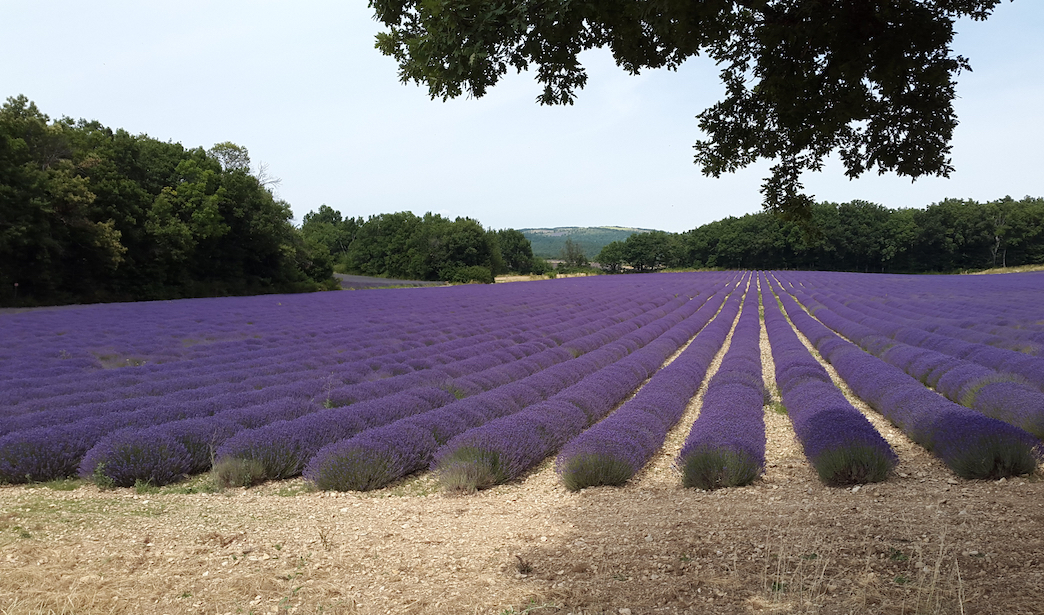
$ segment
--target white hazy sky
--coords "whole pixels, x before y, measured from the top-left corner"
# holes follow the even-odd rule
[[[83,118],[194,148],[228,140],[248,148],[254,163],[264,162],[282,182],[276,193],[292,205],[296,221],[324,203],[352,217],[405,210],[471,217],[492,228],[620,225],[680,232],[717,219],[760,210],[759,187],[768,163],[719,179],[705,178],[693,163],[692,145],[701,137],[695,116],[722,94],[714,64],[698,58],[676,72],[650,71],[634,78],[615,66],[607,51],[586,54],[589,82],[573,107],[541,107],[534,102],[540,88],[530,74],[510,75],[483,98],[432,102],[421,87],[399,83],[395,63],[372,48],[378,26],[365,2],[178,1],[154,2],[0,0],[0,98],[24,94],[51,117]],[[948,197],[990,200],[1004,196],[1044,196],[1044,3],[1034,0],[1003,2],[988,22],[960,22],[954,51],[970,58],[974,71],[959,76],[957,110],[961,122],[953,141],[954,174],[949,179],[925,178],[916,182],[890,175],[846,180],[838,163],[804,177],[805,188],[820,201],[869,200],[890,207],[922,207]]]

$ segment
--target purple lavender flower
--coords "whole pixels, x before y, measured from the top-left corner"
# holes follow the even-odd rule
[[[431,467],[440,477],[440,481],[450,490],[472,491],[489,487],[518,477],[560,448],[571,435],[578,433],[588,425],[586,415],[574,405],[565,401],[548,400],[534,405],[522,412],[506,416],[460,434],[452,439],[435,454]]]
[[[192,464],[190,452],[173,437],[153,431],[119,431],[101,441],[90,450],[83,459],[80,470],[83,477],[116,487],[130,487],[139,481],[158,486],[165,485],[181,479]]]
[[[856,393],[916,441],[938,456],[957,474],[965,478],[996,478],[1032,472],[1036,465],[1034,449],[1038,444],[1029,434],[1008,424],[958,405],[929,390],[898,368],[862,351],[853,344],[838,341],[835,336],[825,356]],[[976,394],[985,403],[999,403],[1009,382],[984,385]],[[931,351],[907,352],[898,347],[883,353],[887,357],[894,357],[896,362],[908,365]],[[819,333],[812,333],[823,326],[794,308],[791,312],[797,325],[812,336],[820,337]],[[784,304],[793,301],[783,294]]]
[[[784,404],[787,408],[796,434],[808,458],[825,484],[836,485],[880,481],[886,478],[899,460],[893,450],[862,414],[851,405],[831,382],[814,376],[823,368],[804,348],[790,324],[786,322],[776,302],[770,299],[764,302],[765,321]],[[800,310],[796,308],[789,311],[796,319]],[[786,293],[780,294],[786,304]]]
[[[905,351],[906,345],[898,343],[879,355],[887,360],[902,365],[905,371],[933,387],[949,399],[1038,435],[1044,432],[1044,393],[1026,383],[1024,377],[994,371],[980,364],[971,362],[925,347],[912,351]],[[913,341],[961,354],[977,345],[952,338],[944,338],[920,329],[901,328],[899,332],[902,339]],[[1008,383],[1003,387],[1005,394],[980,397],[978,392],[985,387],[998,383]],[[790,296],[784,295],[784,302],[794,302]],[[821,309],[816,314],[826,314],[829,310]],[[845,309],[834,305],[830,309]]]
[[[734,330],[731,344],[704,396],[699,416],[693,425],[676,462],[683,475],[683,485],[705,489],[745,485],[757,478],[764,470],[766,441],[763,411],[767,398],[763,382],[760,355],[760,323],[758,315],[758,294],[750,287],[744,302],[743,310]]]
[[[674,360],[671,364],[658,371],[632,399],[595,426],[567,443],[556,459],[556,469],[569,490],[602,484],[622,485],[642,468],[662,445],[668,431],[680,418],[688,401],[697,391],[715,354],[724,341],[738,313],[740,293],[736,291],[723,305],[720,312]],[[703,313],[703,323],[707,322],[721,304],[711,298],[696,314]],[[669,347],[650,345],[642,350],[649,350],[648,356],[659,356],[655,353],[669,351]]]

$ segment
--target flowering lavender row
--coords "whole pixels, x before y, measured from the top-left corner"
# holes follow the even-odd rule
[[[187,335],[184,329],[166,339],[151,334],[153,343],[130,347],[119,340],[130,335],[149,339],[151,330],[165,328],[165,322],[154,322],[168,315],[143,314],[133,323],[112,323],[112,315],[101,319],[107,327],[93,333],[91,346],[105,348],[117,355],[132,357],[148,362],[122,369],[98,371],[99,364],[78,374],[66,374],[58,384],[46,373],[41,377],[8,378],[4,391],[18,395],[6,412],[34,397],[34,385],[44,384],[73,393],[86,390],[109,391],[139,383],[147,385],[163,380],[166,375],[193,373],[208,364],[207,376],[241,366],[252,375],[279,367],[283,356],[295,354],[294,361],[306,361],[301,352],[320,351],[312,360],[335,360],[337,365],[363,363],[366,376],[386,377],[381,368],[408,362],[408,348],[419,349],[425,357],[433,354],[429,347],[436,343],[446,344],[446,352],[467,344],[462,338],[474,335],[489,335],[489,330],[508,336],[540,330],[541,335],[553,335],[546,322],[530,324],[535,319],[581,311],[567,304],[556,310],[561,303],[556,297],[538,307],[532,299],[524,302],[526,310],[516,313],[497,313],[496,306],[472,307],[457,301],[438,301],[439,297],[426,290],[425,303],[432,311],[421,314],[406,306],[391,304],[388,309],[398,308],[408,316],[408,324],[381,323],[383,305],[368,306],[377,317],[368,318],[365,309],[357,314],[343,311],[349,306],[316,305],[318,314],[301,314],[309,323],[325,323],[331,327],[320,335],[313,330],[298,330],[293,321],[264,322],[276,306],[260,303],[264,298],[251,298],[261,305],[240,327],[237,339],[226,339],[229,333],[214,334],[207,320],[200,318],[198,333]],[[12,345],[13,356],[4,361],[13,368],[4,375],[27,375],[35,374],[37,364],[69,362],[40,354],[50,340],[35,338],[20,347]],[[75,333],[97,329],[88,317],[109,306],[91,306],[94,310],[83,308],[62,313],[80,316],[77,329],[56,337],[61,345],[55,356],[85,354],[94,358],[92,347],[76,349]],[[173,345],[182,356],[176,361],[152,360],[167,351]],[[214,320],[236,318],[235,314],[215,310]],[[26,374],[17,369],[19,360],[33,364]],[[200,301],[210,304],[211,300],[177,302],[187,310]],[[141,304],[141,309],[155,311],[168,305]],[[151,392],[131,390],[118,396],[129,397]],[[430,313],[440,313],[440,304],[446,305],[443,318],[431,318]],[[47,313],[39,313],[37,319],[50,326]],[[107,328],[125,327],[129,332],[117,334]],[[4,320],[3,324],[19,325],[17,320]],[[104,345],[93,340],[110,337]],[[184,381],[178,383],[178,391],[186,388]],[[315,298],[316,303],[324,303],[324,298]],[[182,349],[183,343],[197,341]],[[354,376],[350,369],[345,380]],[[332,375],[341,376],[339,368]],[[13,315],[14,319],[30,315]],[[583,311],[595,308],[587,305]]]
[[[457,399],[444,389],[415,389],[360,403],[349,413],[341,413],[337,416],[321,412],[288,412],[265,417],[261,427],[250,428],[227,417],[225,413],[172,422],[141,429],[129,428],[103,438],[85,453],[78,467],[78,474],[84,478],[104,477],[118,486],[129,486],[141,481],[162,485],[192,474],[210,469],[212,459],[230,446],[243,441],[239,434],[269,433],[265,427],[293,425],[298,420],[308,417],[310,424],[324,429],[329,434],[348,433],[364,429],[371,422],[379,423],[397,417],[407,416],[447,404]],[[244,457],[256,458],[264,464],[265,478],[285,478],[300,474],[300,464],[295,460],[313,450],[308,438],[293,429],[277,433],[282,437],[261,443],[255,438],[246,438],[246,446],[254,445]],[[155,474],[156,468],[146,463],[121,463],[133,450],[150,450],[157,443],[171,440],[184,447],[188,455],[177,458],[178,465],[168,462],[164,465],[162,478]]]
[[[79,459],[92,447],[100,447],[87,464],[80,468],[80,475],[93,475],[99,464],[106,464],[105,456],[119,454],[104,438],[113,430],[122,429],[119,440],[126,446],[147,447],[149,442],[167,432],[152,428],[173,421],[189,421],[192,429],[179,431],[187,447],[203,433],[208,434],[209,450],[197,450],[184,471],[200,471],[200,463],[208,463],[215,450],[230,433],[229,419],[222,415],[234,411],[231,421],[239,427],[238,431],[263,424],[291,419],[320,410],[315,404],[282,406],[282,413],[266,406],[281,399],[306,398],[318,393],[316,381],[284,387],[271,387],[237,396],[221,395],[190,400],[181,399],[174,393],[155,406],[86,416],[79,421],[53,429],[42,427],[14,433],[0,439],[0,459],[14,456],[18,460],[0,464],[0,475],[13,482],[28,476],[39,481],[67,475],[77,466]],[[351,416],[395,416],[394,412],[384,411],[384,407],[399,408],[395,399],[387,402],[377,401],[369,406],[352,408]],[[469,361],[471,370],[498,364],[498,357],[488,354],[459,362]],[[566,351],[556,348],[554,353],[562,361],[570,356]],[[414,404],[406,404],[415,413],[435,406],[419,407]],[[148,480],[150,469],[143,464],[141,480]],[[394,384],[396,379],[391,378],[377,384]],[[576,331],[585,331],[584,327],[573,323]],[[130,435],[133,427],[138,427],[138,436]],[[383,391],[387,395],[396,392],[394,388]],[[301,395],[294,395],[294,388],[303,390]],[[32,451],[32,455],[19,453],[26,450]],[[132,445],[135,437],[142,441]],[[407,385],[399,379],[400,388]],[[9,454],[5,453],[9,448],[16,452]]]
[[[578,296],[576,283],[566,280],[520,292],[517,287],[440,289],[362,293],[330,293],[308,296],[241,298],[90,307],[60,311],[61,323],[55,321],[58,310],[4,316],[0,321],[5,340],[23,341],[27,347],[7,346],[0,352],[6,383],[23,392],[60,372],[64,379],[87,375],[130,387],[171,382],[174,390],[154,390],[148,397],[119,399],[67,407],[70,422],[14,431],[0,438],[0,478],[9,481],[41,480],[74,474],[84,453],[113,431],[131,426],[148,427],[173,421],[210,416],[225,410],[259,408],[257,415],[266,415],[262,406],[288,399],[302,399],[314,412],[342,356],[382,348],[372,359],[384,359],[392,353],[414,353],[468,337],[485,342],[497,339],[517,345],[532,340],[546,340],[555,345],[570,339],[573,330],[586,326],[575,319],[587,317],[593,331],[616,319],[659,309],[668,299],[656,284],[636,278],[621,284],[601,284]],[[252,369],[271,369],[285,356],[305,368],[290,373],[301,378],[282,385],[265,379],[265,374],[249,373],[235,383],[219,382],[191,389],[193,377],[206,383],[218,369],[209,356],[180,357],[178,361],[143,364],[98,371],[96,365],[58,358],[52,362],[73,361],[74,370],[22,372],[22,378],[12,377],[8,365],[23,366],[24,362],[11,362],[13,348],[32,356],[48,325],[75,339],[84,330],[102,337],[110,330],[120,333],[163,326],[161,315],[176,323],[192,322],[204,326],[234,321],[244,330],[294,331],[291,336],[277,336],[271,347],[255,347],[257,339],[244,334],[213,346],[241,345]],[[342,341],[346,331],[358,331],[364,339],[372,324],[376,330],[399,337],[383,344],[372,340],[349,347],[325,342],[324,337]],[[196,364],[192,377],[163,379],[158,376]],[[466,360],[467,344],[447,353],[451,360]],[[441,328],[435,331],[413,327],[413,318]],[[320,335],[317,322],[333,327],[329,335]],[[440,318],[432,318],[425,309],[442,311]],[[435,353],[429,365],[445,365]],[[273,356],[266,363],[259,354],[267,350]],[[529,319],[526,315],[530,308],[539,315]],[[284,348],[287,338],[299,343]],[[80,335],[80,349],[89,348]],[[472,361],[488,367],[492,361]],[[293,418],[297,408],[281,418]],[[227,362],[235,353],[220,355]],[[191,347],[198,353],[206,344]]]
[[[209,381],[213,376],[189,377],[152,383],[145,396],[98,402],[69,407],[58,407],[52,410],[17,414],[0,419],[0,434],[26,429],[74,422],[82,418],[95,417],[108,413],[155,412],[157,406],[176,404],[185,415],[210,414],[211,398],[225,394],[237,394],[247,404],[288,397],[321,398],[324,405],[342,405],[379,397],[418,386],[431,386],[456,376],[462,376],[495,364],[502,364],[547,348],[547,340],[519,343],[513,340],[495,339],[484,341],[476,339],[474,343],[455,352],[443,353],[425,361],[414,360],[398,375],[334,387],[315,378],[313,369],[307,368],[307,362],[295,371],[266,376],[251,376],[239,382],[218,382],[197,386],[201,382]],[[299,360],[292,355],[283,357],[285,361],[294,362]]]
[[[327,445],[310,460],[304,471],[305,478],[320,489],[345,490],[367,490],[381,487],[396,479],[428,467],[436,451],[453,437],[470,429],[513,414],[535,404],[541,404],[537,410],[549,421],[555,420],[556,413],[569,415],[577,419],[579,415],[564,405],[569,403],[586,412],[598,412],[613,405],[613,400],[633,389],[632,383],[648,377],[660,366],[654,354],[638,352],[642,348],[651,345],[677,347],[684,342],[686,329],[680,326],[707,301],[705,292],[701,299],[691,300],[683,294],[670,302],[672,310],[660,319],[599,348],[539,374],[473,397],[467,398],[443,408],[363,432],[354,437]],[[535,398],[526,394],[539,377],[545,380]],[[572,385],[580,385],[583,405],[573,403],[577,390],[565,393]],[[709,292],[715,291],[729,279],[722,274],[711,279],[715,282]]]
[[[47,374],[34,378],[36,369],[12,370],[11,375],[21,376],[8,382],[5,390],[18,392],[13,406],[35,397],[37,385],[50,385],[51,389],[63,387],[70,391],[119,389],[139,383],[148,385],[163,380],[166,376],[179,377],[209,365],[208,375],[232,369],[238,364],[255,374],[269,368],[265,363],[278,365],[278,357],[271,350],[282,346],[284,355],[289,347],[296,355],[309,346],[321,345],[333,335],[320,338],[312,333],[273,335],[262,320],[274,306],[260,303],[259,298],[252,298],[257,305],[253,315],[259,321],[245,320],[234,339],[227,333],[214,333],[212,320],[228,319],[227,310],[218,310],[208,318],[192,319],[198,331],[192,334],[184,326],[177,329],[168,337],[157,335],[169,330],[168,313],[172,306],[165,304],[138,304],[142,314],[113,323],[128,310],[122,306],[92,306],[68,312],[76,324],[74,331],[58,331],[63,335],[51,339],[38,335],[24,343],[17,358],[30,360],[33,364],[67,363],[42,354],[48,347],[57,357],[89,356],[95,364],[77,374],[66,374],[60,384],[53,383]],[[344,353],[338,359],[356,360],[371,357],[370,353],[354,350],[366,345],[364,340],[351,346],[338,348]],[[105,354],[133,359],[132,369],[97,371],[102,367],[119,367],[121,363]],[[54,326],[45,313],[20,316],[36,316],[28,325]],[[395,334],[375,326],[367,335],[377,336],[385,334],[394,340]],[[176,307],[189,311],[200,301],[177,302]],[[133,396],[149,392],[132,390],[120,397]],[[218,307],[212,300],[200,300],[211,306]],[[288,324],[266,323],[286,329]],[[85,332],[90,340],[83,339]],[[5,319],[4,324],[14,324]]]
[[[1044,285],[1044,276],[1039,272],[998,276],[863,276],[856,274],[810,273],[788,274],[786,280],[798,282],[801,289],[814,296],[824,293],[865,314],[887,319],[903,326],[909,326],[971,342],[985,344],[1029,355],[1038,355],[1044,352],[1044,324],[1038,307]]]
[[[678,456],[676,466],[681,470],[683,486],[709,489],[749,484],[764,472],[766,440],[763,406],[768,401],[763,379],[760,351],[760,323],[758,293],[755,283],[751,285],[744,300],[742,311],[733,331],[731,342],[718,370],[711,379],[704,395],[700,412]]]
[[[504,391],[498,389],[485,397],[466,399],[449,408],[364,433],[355,438],[334,444],[320,451],[305,470],[305,476],[322,489],[367,489],[379,487],[394,479],[427,466],[436,448],[445,442],[439,435],[455,435],[467,429],[513,413],[531,404],[533,400],[524,400],[512,409],[498,398]],[[611,406],[613,397],[634,388],[626,383],[636,378],[644,378],[659,365],[650,360],[644,364],[620,361],[630,353],[653,341],[643,329],[597,351],[585,355],[562,368],[573,371],[571,379],[561,384],[567,384],[596,371],[594,377],[584,378],[584,384],[570,389],[572,393],[583,387],[584,409]],[[701,303],[694,301],[648,329],[657,335],[689,314]],[[556,391],[544,388],[544,392],[550,397]],[[644,355],[634,352],[635,361]]]
[[[603,403],[593,408],[586,400],[596,391],[605,391],[604,378],[587,378],[552,397],[546,402],[469,430],[455,437],[435,453],[432,468],[448,490],[468,492],[502,483],[520,476],[560,449],[563,445],[602,418],[644,380],[646,369],[636,370],[621,370],[611,397],[602,396]],[[680,322],[661,338],[617,363],[615,367],[624,368],[632,364],[657,368],[679,347],[700,331],[718,312],[731,288],[714,295],[690,317]],[[671,376],[669,367],[656,373],[642,391]]]
[[[947,319],[909,310],[904,302],[894,300],[881,304],[866,302],[859,293],[844,301],[847,306],[868,316],[887,319],[896,327],[911,328],[976,344],[991,346],[996,350],[1002,350],[1018,354],[1023,360],[1028,355],[1039,356],[1044,349],[1044,334],[1039,333],[1027,335],[1027,330],[1007,327],[991,327],[987,330],[978,330],[976,323],[970,319],[971,314],[965,313],[960,321],[961,327]],[[838,299],[837,293],[829,293],[831,297]],[[935,304],[941,309],[944,304],[940,301]]]
[[[1016,374],[1044,392],[1044,357],[1028,356],[1027,352],[1040,351],[1039,345],[1013,337],[990,336],[980,332],[970,335],[962,328],[941,324],[925,316],[914,326],[910,326],[910,320],[895,316],[895,308],[885,311],[845,295],[845,301],[833,294],[816,289],[806,293],[812,298],[829,308],[839,316],[870,328],[877,334],[907,344],[928,349],[972,362],[998,372]],[[941,301],[933,303],[940,308],[945,304]],[[1038,296],[1044,298],[1044,292],[1037,292]],[[925,310],[931,306],[921,306]]]
[[[697,392],[710,365],[732,328],[738,312],[744,285],[732,293],[712,322],[667,366],[652,379],[630,400],[602,421],[569,442],[556,458],[556,469],[566,487],[572,491],[596,485],[621,485],[641,470],[662,445],[667,433],[680,418],[693,395]]]
[[[636,316],[622,323],[613,324],[613,318],[584,322],[571,322],[572,328],[562,330],[556,337],[566,346],[549,348],[535,343],[528,344],[543,351],[531,354],[520,350],[526,343],[516,348],[519,352],[501,354],[485,352],[452,365],[468,368],[457,371],[436,368],[427,371],[436,375],[413,382],[414,388],[385,392],[385,396],[357,401],[345,409],[344,396],[337,400],[342,403],[327,403],[328,409],[285,416],[269,415],[267,421],[251,428],[233,425],[221,414],[138,430],[137,438],[125,432],[119,433],[119,446],[115,448],[107,437],[87,452],[79,469],[80,476],[95,476],[99,471],[114,482],[132,484],[137,480],[157,481],[150,466],[141,464],[136,475],[134,468],[116,470],[108,458],[122,456],[127,448],[144,448],[157,438],[166,437],[174,428],[175,438],[193,451],[182,469],[168,473],[165,478],[207,470],[212,458],[250,460],[258,464],[259,478],[279,479],[299,475],[306,460],[324,445],[390,422],[438,408],[456,399],[447,390],[423,386],[439,377],[443,379],[439,384],[459,395],[473,394],[514,381],[571,358],[593,342],[605,342],[655,318],[659,311],[643,312],[636,310]],[[396,377],[374,383],[395,385]],[[481,365],[488,368],[475,372]],[[451,375],[464,377],[450,380]]]
[[[841,338],[821,323],[807,314],[787,293],[780,293],[781,298],[795,325],[833,366],[858,396],[887,418],[913,440],[935,454],[960,477],[971,479],[998,478],[1032,472],[1036,466],[1034,447],[1039,444],[1027,433],[1013,426],[951,402],[927,389],[917,380]]]
[[[88,404],[66,405],[61,397],[57,396],[40,400],[52,409],[47,411],[14,413],[17,408],[10,409],[4,422],[6,432],[30,425],[47,425],[64,416],[66,421],[75,420],[78,412],[97,415],[108,409],[124,410],[128,407],[141,408],[155,404],[158,397],[165,401],[203,399],[222,393],[246,392],[308,380],[316,383],[310,396],[330,382],[343,379],[343,368],[331,360],[320,362],[313,361],[301,352],[272,352],[271,362],[286,362],[297,367],[294,371],[286,370],[275,373],[267,373],[267,368],[250,361],[237,360],[243,357],[223,357],[234,364],[233,370],[221,370],[203,360],[197,361],[193,367],[197,372],[180,377],[164,378],[162,373],[156,373],[136,386],[106,391],[106,398],[98,399]],[[404,372],[424,366],[403,364]],[[486,341],[488,349],[493,350],[495,341]],[[316,377],[325,371],[325,383]],[[107,374],[95,372],[99,377]],[[145,369],[133,369],[139,373]],[[365,373],[372,371],[366,366]],[[514,345],[510,340],[505,345]]]
[[[420,323],[436,328],[441,337],[425,332],[421,338],[407,339],[412,326],[398,326],[396,331],[386,326],[337,326],[323,337],[311,333],[258,337],[267,333],[262,320],[269,306],[261,305],[255,321],[248,321],[239,340],[207,340],[213,335],[205,329],[196,336],[206,343],[192,345],[184,360],[159,362],[152,361],[165,349],[139,344],[138,348],[112,352],[148,363],[98,371],[94,366],[77,374],[65,374],[58,383],[50,375],[31,377],[8,380],[3,393],[12,403],[3,403],[3,417],[45,409],[55,413],[84,404],[93,404],[92,414],[102,412],[104,402],[139,398],[141,407],[155,402],[152,398],[205,386],[226,386],[227,392],[264,388],[278,375],[285,382],[294,377],[291,372],[311,371],[313,379],[322,373],[327,384],[352,384],[425,368],[425,363],[445,363],[448,354],[467,350],[473,340],[490,342],[496,339],[486,328],[517,344],[523,338],[547,337],[558,333],[544,317],[537,328],[530,325],[537,316],[522,314],[493,314],[494,318],[483,318],[478,309],[464,306],[468,312],[441,319],[423,318]],[[149,314],[127,329],[144,337],[157,325]],[[47,343],[37,339],[26,348],[15,348],[30,356]],[[76,351],[64,341],[61,352],[70,356],[84,351]],[[292,322],[269,323],[282,329],[293,328]],[[36,356],[32,364],[46,364],[46,358]],[[556,315],[542,308],[535,314]],[[0,433],[26,427],[22,423]],[[214,319],[227,318],[227,314],[217,313]],[[104,346],[119,348],[119,344],[108,343]],[[433,311],[438,312],[438,302],[433,302]],[[195,301],[184,302],[190,309]],[[474,326],[485,320],[486,327]],[[90,331],[90,318],[84,328]],[[246,331],[254,332],[252,337],[246,337]]]
[[[434,410],[456,400],[455,395],[437,388],[447,396],[436,403],[413,403],[398,407],[390,404],[387,397],[342,407],[326,409],[291,420],[274,423],[253,429],[240,431],[219,444],[215,457],[219,460],[235,458],[260,462],[265,478],[276,479],[300,475],[306,462],[324,446],[353,436],[361,432]],[[510,389],[518,394],[511,398],[519,402],[527,399],[530,403],[542,398],[537,387],[549,380],[545,369],[572,359],[571,353],[557,346],[532,357],[533,363],[514,362],[499,370],[486,370],[484,381],[491,390],[497,390],[517,381],[527,380],[528,387]],[[467,390],[474,398],[483,399],[483,388],[476,391],[454,387],[453,391]],[[399,395],[411,395],[411,391]],[[534,373],[533,368],[541,370]]]
[[[824,483],[834,485],[882,481],[886,478],[899,460],[888,444],[861,413],[853,407],[834,385],[826,371],[804,346],[770,293],[765,293],[763,304],[765,324],[775,365],[776,382],[798,438],[806,455]],[[761,288],[770,289],[767,278],[761,277]]]
[[[879,330],[841,316],[838,312],[850,313],[847,308],[827,298],[825,304],[815,300],[795,288],[794,292],[798,298],[823,324],[844,336],[866,350],[937,390],[951,400],[1029,432],[1040,438],[1044,438],[1044,392],[1025,383],[1020,377],[1000,372],[927,348],[917,347],[895,341],[881,334]]]
[[[1044,287],[1044,272],[983,276],[947,276],[867,275],[861,274],[825,272],[787,273],[787,279],[807,291],[830,289],[852,299],[852,303],[874,303],[892,311],[958,327],[1003,336],[1014,334],[1043,341],[1044,323],[1040,322],[1039,298]]]

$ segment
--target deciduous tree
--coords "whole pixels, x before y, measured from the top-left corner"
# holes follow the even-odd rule
[[[533,271],[534,263],[534,256],[531,243],[520,231],[513,229],[504,229],[496,232],[497,241],[506,269],[510,271],[522,274],[528,274]]]
[[[624,242],[618,241],[613,241],[603,247],[596,258],[596,262],[606,271],[610,273],[620,273],[626,259]]]
[[[247,148],[226,141],[216,144],[206,152],[208,155],[219,161],[224,170],[240,170],[249,172],[251,162]]]
[[[567,238],[560,253],[560,257],[562,261],[562,265],[567,268],[581,268],[586,267],[590,264],[582,246],[571,238]]]

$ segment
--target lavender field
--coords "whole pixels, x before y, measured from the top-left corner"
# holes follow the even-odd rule
[[[867,417],[838,388],[822,364],[828,363],[860,399],[963,479],[992,479],[1032,473],[1041,459],[1044,427],[1044,273],[986,276],[896,276],[809,272],[711,272],[608,276],[496,285],[358,291],[83,306],[0,315],[0,482],[32,483],[79,476],[105,486],[166,485],[210,470],[232,485],[300,477],[319,490],[363,491],[381,488],[409,475],[430,470],[448,492],[470,492],[517,479],[550,458],[567,489],[623,484],[642,471],[705,382],[707,393],[678,460],[678,485],[708,489],[749,484],[764,471],[767,403],[778,393],[807,462],[826,486],[886,481],[895,473],[896,454]],[[775,373],[764,374],[757,344],[763,327],[771,346]]]

